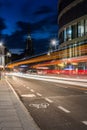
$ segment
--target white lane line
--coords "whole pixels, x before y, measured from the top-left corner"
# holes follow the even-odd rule
[[[87,95],[87,92],[83,92],[86,93]]]
[[[29,89],[31,88],[27,87],[25,88]]]
[[[83,124],[87,125],[87,121],[82,121]]]
[[[34,92],[36,92],[32,89],[29,91]]]
[[[50,103],[54,102],[48,98],[46,98],[44,99]]]
[[[23,97],[37,97],[33,94],[22,94],[24,95],[20,95]]]
[[[43,96],[39,93],[35,93],[39,96]]]
[[[67,113],[70,113],[70,111],[61,106],[58,106],[58,108]]]

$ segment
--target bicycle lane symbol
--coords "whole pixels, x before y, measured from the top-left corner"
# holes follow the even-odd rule
[[[33,107],[34,107],[38,109],[44,108],[45,109],[50,105],[47,103],[42,103],[38,104],[34,103],[36,104],[31,104],[28,106]]]

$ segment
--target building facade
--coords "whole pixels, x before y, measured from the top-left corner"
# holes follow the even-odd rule
[[[6,69],[5,68],[5,66],[9,63],[11,62],[11,54],[7,48],[2,44],[0,44],[0,70]]]
[[[70,60],[75,59],[73,64],[73,61],[71,64],[75,69],[82,70],[86,71],[87,69],[87,0],[59,0],[58,6],[59,12],[58,18],[59,30],[58,36],[59,36],[60,45],[60,49],[65,50],[63,55],[62,58],[65,59]],[[80,59],[79,61],[77,60]]]

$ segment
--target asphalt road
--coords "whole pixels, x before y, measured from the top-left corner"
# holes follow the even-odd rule
[[[50,82],[46,81],[35,80],[31,79],[27,79],[15,77],[11,78],[11,77],[7,79],[11,84],[19,96],[21,100],[24,104],[41,130],[87,130],[87,88],[84,88],[80,86],[70,85],[59,83]]]

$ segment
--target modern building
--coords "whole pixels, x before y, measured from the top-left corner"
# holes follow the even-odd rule
[[[59,36],[60,45],[60,49],[65,50],[62,57],[63,59],[67,59],[65,61],[74,59],[74,62],[69,63],[76,69],[81,70],[87,70],[87,0],[59,0],[58,6],[59,12],[58,18],[59,30],[58,36]],[[67,69],[67,63],[65,63]]]

